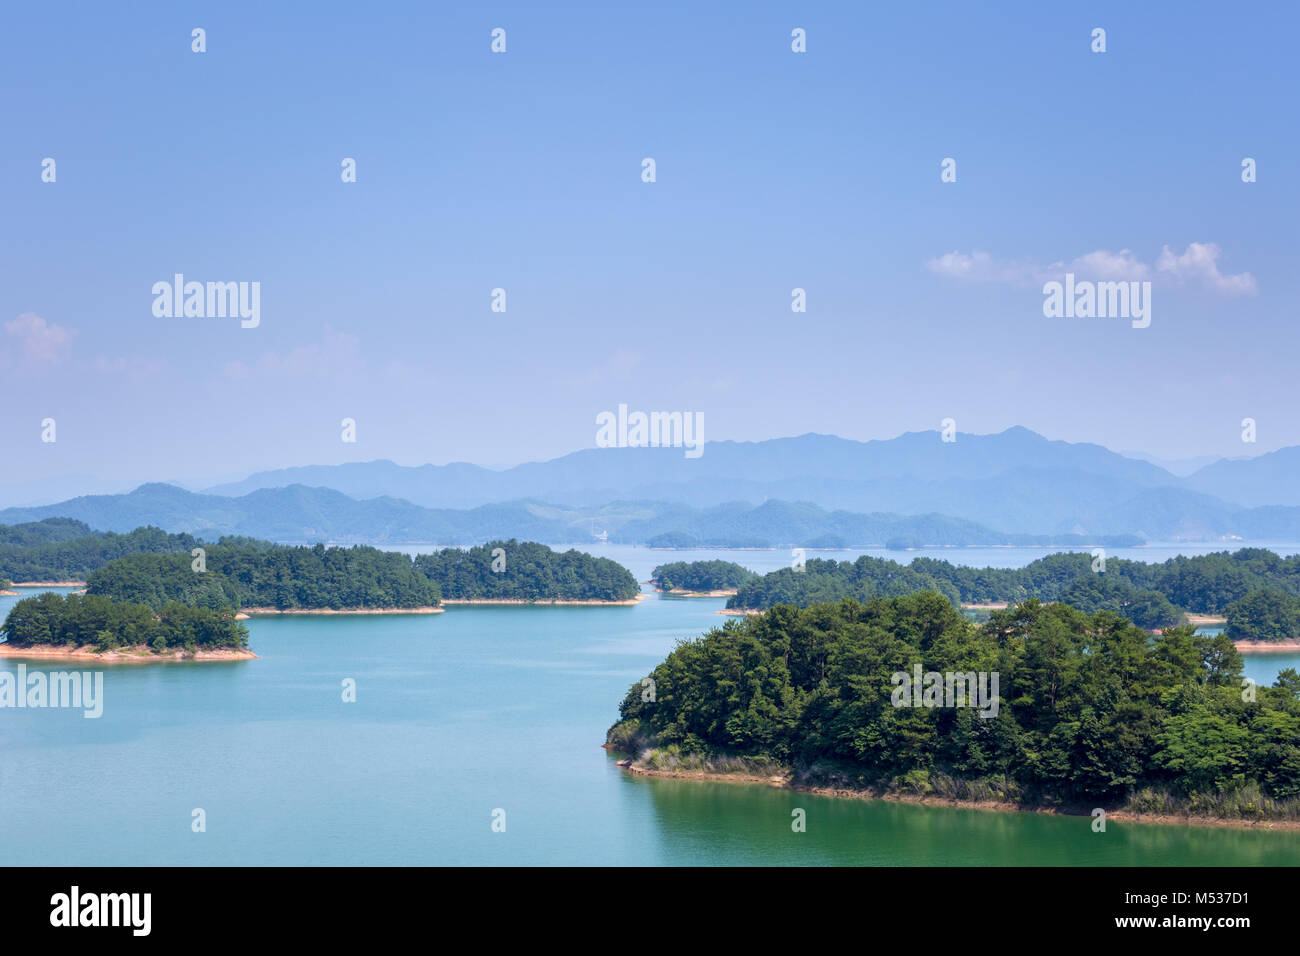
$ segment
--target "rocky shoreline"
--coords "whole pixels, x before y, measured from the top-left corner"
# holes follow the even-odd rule
[[[171,648],[159,654],[146,645],[117,648],[110,651],[100,651],[93,644],[76,647],[69,645],[35,645],[12,647],[7,644],[0,644],[0,657],[54,660],[93,660],[109,663],[148,663],[178,661],[231,661],[255,659],[259,656],[247,649],[233,648],[196,649],[192,654],[181,648]]]
[[[873,789],[836,788],[795,783],[793,770],[781,767],[781,772],[767,775],[739,772],[716,772],[701,770],[660,770],[639,765],[632,757],[616,761],[617,766],[634,775],[718,783],[758,785],[827,797],[878,800],[921,805],[1021,813],[1037,813],[1088,820],[1085,815],[1064,812],[1054,808],[1025,806],[999,801],[965,801],[943,797]],[[1120,809],[1106,811],[1106,821],[1274,830],[1300,831],[1300,820],[1267,819],[1251,820],[1177,814],[1149,814]],[[605,744],[604,749],[614,749]]]

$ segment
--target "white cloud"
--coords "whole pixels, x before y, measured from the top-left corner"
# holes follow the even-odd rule
[[[969,254],[954,251],[926,262],[926,267],[934,273],[945,277],[980,282],[996,282],[1021,283],[1032,281],[1036,271],[1032,265],[1025,263],[1000,262],[985,252],[976,250]]]
[[[1116,253],[1108,250],[1098,250],[1087,253],[1077,258],[1067,267],[1057,268],[1058,273],[1071,272],[1094,280],[1140,280],[1149,278],[1151,271],[1149,266],[1139,261],[1129,249],[1123,249]]]
[[[1227,275],[1220,273],[1217,262],[1220,252],[1218,245],[1193,242],[1182,255],[1175,255],[1166,244],[1153,267],[1143,262],[1128,248],[1117,252],[1101,249],[1080,255],[1069,263],[1059,261],[1044,265],[996,259],[987,253],[977,250],[968,254],[955,251],[925,262],[926,269],[937,275],[964,281],[1029,285],[1059,279],[1068,272],[1090,280],[1145,280],[1157,275],[1167,275],[1180,281],[1196,279],[1218,292],[1231,295],[1254,294],[1257,290],[1255,279],[1250,273]]]
[[[223,375],[236,379],[246,379],[253,376],[290,377],[321,377],[336,378],[354,376],[366,372],[365,360],[359,354],[359,338],[325,325],[321,341],[297,346],[285,353],[266,351],[250,364],[242,361],[226,362],[222,369]]]
[[[1158,271],[1171,274],[1180,280],[1197,278],[1212,289],[1231,295],[1254,294],[1258,291],[1256,280],[1249,272],[1230,275],[1220,273],[1217,260],[1222,252],[1217,244],[1192,242],[1181,255],[1175,255],[1166,244],[1155,265]]]
[[[29,360],[35,362],[55,362],[62,358],[62,354],[70,343],[75,333],[53,323],[47,323],[45,319],[33,313],[24,313],[4,325],[6,333],[17,338],[24,355]]]

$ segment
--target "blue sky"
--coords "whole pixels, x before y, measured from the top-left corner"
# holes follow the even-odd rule
[[[236,475],[259,468],[364,459],[509,464],[593,446],[596,413],[618,406],[703,412],[706,438],[752,440],[815,431],[868,440],[931,427],[952,416],[962,432],[993,432],[1018,423],[1050,436],[1175,457],[1254,454],[1300,441],[1295,405],[1297,244],[1296,17],[1292,5],[1082,4],[359,4],[28,4],[7,14],[0,70],[5,149],[0,150],[0,386],[5,486],[71,474],[118,481]],[[1045,319],[1041,278],[1076,264],[1153,282],[1151,327],[1134,330],[1125,319]],[[231,319],[155,318],[151,286],[179,271],[191,280],[261,282],[261,325],[250,330]],[[1258,445],[1242,445],[1240,420],[1257,419]],[[341,418],[357,420],[357,443],[340,442]],[[207,30],[207,53],[191,53],[191,28]],[[340,182],[342,158],[356,158],[358,182]],[[1090,52],[1092,28],[1107,30],[1107,53]],[[939,182],[944,157],[957,160],[957,183]],[[806,289],[808,312],[790,312],[793,287]],[[494,27],[507,30],[507,53],[489,51]],[[807,30],[807,53],[790,51],[792,28]],[[43,418],[57,420],[57,443],[40,442]],[[1258,182],[1240,181],[1245,156],[1258,161]],[[641,182],[642,158],[656,159],[657,182]],[[56,159],[57,182],[41,182],[43,158]],[[507,291],[507,312],[489,310],[495,287]]]

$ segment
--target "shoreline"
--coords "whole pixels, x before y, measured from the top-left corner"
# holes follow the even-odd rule
[[[444,599],[441,604],[449,606],[580,606],[634,606],[648,596],[644,591],[629,600],[572,599],[498,599],[486,598],[464,599]]]
[[[1286,641],[1268,642],[1260,642],[1242,641],[1234,642],[1234,646],[1238,652],[1245,654],[1258,653],[1300,653],[1300,638]]]
[[[430,614],[443,613],[445,609],[439,606],[421,606],[410,608],[346,608],[342,609],[322,608],[303,608],[279,609],[267,607],[242,608],[235,615],[235,620],[247,620],[251,617],[266,616],[329,615],[372,615],[395,614]]]
[[[734,588],[705,591],[695,591],[677,588],[667,590],[657,587],[654,592],[679,597],[702,597],[711,598],[735,596],[739,590]]]
[[[11,586],[17,588],[50,587],[86,587],[88,582],[81,580],[66,580],[64,581],[35,581],[13,582]]]
[[[637,766],[632,758],[616,761],[616,766],[634,775],[706,782],[758,785],[827,797],[885,801],[908,804],[1013,813],[1035,813],[1089,820],[1088,815],[1067,813],[1054,808],[1025,806],[995,801],[964,801],[938,796],[802,785],[794,783],[791,771],[770,775],[698,771],[658,770]],[[1175,814],[1149,814],[1117,809],[1106,811],[1106,821],[1111,822],[1129,822],[1147,824],[1171,824],[1225,828],[1300,831],[1300,820],[1263,819],[1255,820]],[[608,745],[601,745],[606,750],[616,749]]]
[[[102,652],[94,649],[93,644],[74,647],[70,645],[34,645],[22,647],[10,647],[6,644],[0,644],[0,658],[19,658],[49,660],[91,659],[108,663],[154,663],[180,661],[231,661],[257,659],[258,655],[247,649],[227,648],[196,649],[192,656],[182,648],[169,649],[160,655],[145,645],[136,645]]]

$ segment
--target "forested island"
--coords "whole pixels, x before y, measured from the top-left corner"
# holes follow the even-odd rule
[[[65,518],[48,518],[44,520],[15,525],[0,525],[0,579],[8,578],[11,582],[78,583],[85,581],[90,572],[120,557],[134,554],[187,553],[201,542],[187,534],[169,534],[155,527],[142,527],[125,534],[95,531],[83,522]]]
[[[1225,616],[1233,641],[1300,640],[1300,555],[1284,559],[1267,549],[1250,548],[1193,557],[1176,557],[1157,564],[1114,558],[1105,561],[1104,570],[1089,553],[1050,554],[1021,568],[972,568],[922,556],[907,564],[865,555],[850,563],[810,558],[803,569],[784,568],[747,582],[727,604],[728,610],[761,610],[784,603],[802,606],[849,597],[860,600],[899,596],[924,590],[938,591],[955,604],[1017,603],[1030,598],[1066,603],[1085,612],[1112,611],[1151,631],[1184,623],[1188,613]]]
[[[415,557],[368,547],[287,546],[245,537],[227,536],[214,543],[149,527],[122,534],[95,531],[82,522],[62,517],[0,528],[0,581],[86,584],[89,592],[159,608],[170,602],[215,609],[234,608],[246,613],[328,611],[434,611],[444,602],[606,604],[635,602],[640,591],[634,576],[616,562],[574,550],[559,552],[532,541],[501,540],[465,550],[447,549]],[[196,547],[204,550],[203,570],[194,571]]]
[[[108,660],[159,659],[231,660],[256,657],[247,648],[248,629],[235,619],[233,611],[194,607],[173,601],[156,610],[145,604],[116,600],[99,595],[60,594],[47,592],[18,601],[0,626],[5,641],[0,646],[0,656],[71,657],[95,657]]]
[[[510,540],[492,542],[465,550],[449,548],[415,557],[415,569],[439,586],[445,603],[536,603],[615,604],[635,602],[640,592],[636,579],[626,568],[616,562],[574,550],[557,552],[542,544]]]
[[[218,544],[205,546],[202,560],[189,554],[142,554],[119,558],[90,574],[86,592],[157,608],[173,602],[201,608],[275,612],[325,610],[431,609],[437,606],[440,597],[437,584],[418,572],[410,556],[363,546],[344,548],[284,546],[246,538],[223,538]]]
[[[741,586],[758,577],[756,573],[736,563],[719,560],[693,562],[676,562],[660,565],[652,571],[652,581],[661,591],[688,596],[734,594]]]
[[[5,654],[88,655],[141,658],[149,655],[246,656],[247,631],[237,618],[261,613],[403,613],[440,611],[445,596],[450,602],[593,604],[633,603],[640,591],[634,576],[616,562],[575,551],[560,553],[534,542],[500,541],[464,551],[455,548],[415,557],[368,547],[285,546],[249,538],[227,537],[214,544],[196,543],[194,551],[173,552],[142,550],[106,561],[88,572],[86,595],[43,594],[18,601],[4,622]],[[77,563],[45,564],[44,568],[84,571],[103,554],[103,536],[94,534],[61,542],[87,544]],[[151,528],[113,537],[118,550],[122,539],[159,548],[190,545],[195,540],[158,538]],[[28,539],[27,548],[49,549],[52,537],[85,529],[57,522],[49,529],[39,529]]]
[[[575,551],[561,553],[534,542],[501,541],[466,550],[448,549],[415,557],[369,547],[284,546],[246,538],[223,538],[218,544],[205,546],[201,561],[190,554],[137,554],[118,559],[89,574],[87,592],[158,609],[171,602],[213,609],[235,609],[246,614],[327,612],[358,613],[437,611],[443,603],[624,603],[634,600],[640,590],[632,574],[616,562]]]
[[[758,616],[732,621],[676,648],[650,675],[627,691],[606,746],[630,755],[630,768],[639,772],[765,780],[820,792],[1089,813],[1096,807],[1151,817],[1300,822],[1300,674],[1285,669],[1271,688],[1242,682],[1242,659],[1226,635],[1197,636],[1189,625],[1152,634],[1108,611],[1087,614],[1063,604],[1027,600],[978,626],[963,618],[947,596],[932,591],[862,602],[851,599],[799,608],[782,604]],[[900,692],[899,674],[940,676],[998,677],[982,710],[948,696]]]

